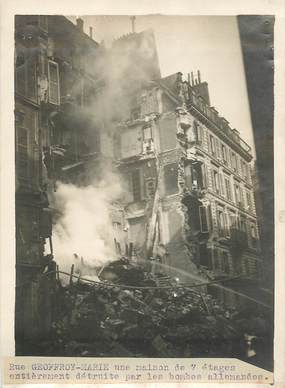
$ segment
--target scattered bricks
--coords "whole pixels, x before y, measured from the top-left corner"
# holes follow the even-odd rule
[[[214,357],[222,355],[218,343],[224,343],[223,347],[230,358],[236,356],[236,347],[231,342],[233,337],[236,343],[242,337],[243,333],[239,326],[239,320],[226,316],[226,311],[212,298],[206,295],[201,298],[200,293],[192,289],[178,288],[169,280],[170,288],[160,288],[155,276],[136,265],[135,271],[126,261],[121,260],[105,267],[103,273],[107,274],[111,272],[121,279],[112,287],[104,286],[103,282],[98,286],[79,282],[60,289],[60,313],[54,325],[53,346],[46,345],[44,349],[52,349],[56,347],[58,353],[67,356],[79,356],[108,357],[112,356],[127,357],[196,357],[210,355]],[[124,288],[119,284],[132,285],[135,281],[140,286],[154,286],[150,289],[130,289]],[[41,355],[49,355],[43,349]],[[72,298],[77,295],[76,304]],[[205,309],[203,299],[209,308]],[[217,306],[214,313],[213,306]]]

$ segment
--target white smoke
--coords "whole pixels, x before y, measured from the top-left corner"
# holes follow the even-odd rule
[[[116,258],[113,229],[110,214],[111,203],[119,198],[123,191],[120,184],[120,177],[110,171],[110,165],[105,167],[106,173],[98,175],[98,171],[90,171],[90,177],[95,179],[95,183],[81,188],[79,179],[77,185],[57,182],[57,189],[52,199],[52,206],[61,214],[53,228],[53,240],[55,259],[61,269],[69,272],[72,263],[80,263],[82,257],[85,265],[90,269],[108,263]],[[150,80],[150,76],[141,64],[138,58],[134,61],[134,53],[140,54],[142,58],[153,55],[149,41],[145,37],[141,40],[139,48],[132,39],[127,45],[119,43],[118,47],[106,51],[103,46],[99,49],[96,61],[91,65],[95,73],[101,76],[104,81],[104,86],[100,92],[96,91],[89,105],[81,107],[81,111],[94,120],[94,127],[90,126],[86,135],[90,146],[95,133],[92,129],[97,128],[100,132],[101,143],[103,138],[112,138],[118,122],[129,117],[134,98],[134,93],[142,83]],[[113,157],[113,145],[108,152],[102,144],[100,151],[102,155]],[[74,85],[72,91],[74,95],[81,92],[81,83]]]
[[[54,206],[62,214],[53,229],[53,241],[56,260],[59,265],[60,269],[69,271],[72,263],[74,263],[75,254],[83,258],[85,266],[92,268],[103,265],[110,261],[114,260],[116,257],[110,208],[111,203],[118,198],[121,193],[121,188],[118,180],[116,176],[109,173],[107,179],[101,180],[96,184],[85,187],[78,187],[72,184],[57,182],[57,190],[54,196]]]

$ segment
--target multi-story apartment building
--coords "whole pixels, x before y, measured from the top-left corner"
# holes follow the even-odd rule
[[[250,171],[252,156],[250,147],[242,140],[238,131],[230,127],[228,122],[210,104],[208,86],[206,82],[201,82],[199,72],[197,79],[190,75],[187,81],[183,81],[181,72],[152,82],[141,93],[137,119],[128,121],[119,125],[116,148],[120,171],[125,178],[127,196],[125,209],[129,227],[129,238],[144,257],[157,256],[166,272],[177,273],[182,278],[192,277],[202,270],[211,278],[227,278],[234,276],[256,277],[260,267],[258,230]],[[229,302],[233,302],[233,298],[229,295]],[[219,297],[224,292],[218,291]]]
[[[55,271],[56,264],[53,258],[52,233],[52,212],[49,206],[48,192],[53,190],[56,180],[71,181],[78,179],[88,179],[88,175],[80,172],[90,170],[90,164],[97,166],[101,142],[105,149],[113,150],[104,139],[104,133],[99,137],[99,128],[104,124],[94,116],[93,107],[102,83],[96,65],[98,59],[101,55],[99,45],[83,32],[83,23],[80,18],[76,26],[63,16],[28,16],[22,15],[15,18],[15,111],[16,183],[16,236],[17,240],[16,263],[17,286],[16,291],[16,335],[17,353],[21,354],[21,343],[32,340],[49,332],[54,313]],[[51,270],[50,276],[44,274]]]

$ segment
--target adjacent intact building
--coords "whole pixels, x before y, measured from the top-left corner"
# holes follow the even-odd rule
[[[257,279],[260,272],[259,243],[257,223],[250,169],[252,158],[250,146],[243,141],[238,131],[230,127],[229,123],[211,106],[207,82],[201,82],[199,71],[197,77],[191,74],[185,82],[179,73],[150,82],[142,91],[138,100],[137,117],[122,123],[118,126],[115,149],[120,171],[126,184],[125,213],[129,227],[128,231],[129,237],[138,253],[146,258],[154,257],[160,261],[160,267],[164,271],[189,280],[202,273],[210,279],[237,277]],[[220,288],[213,287],[212,292],[231,304],[235,302],[234,293],[225,292]],[[242,284],[235,282],[234,287]]]

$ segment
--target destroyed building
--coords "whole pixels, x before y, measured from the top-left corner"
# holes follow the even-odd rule
[[[141,92],[137,108],[138,115],[136,119],[131,118],[118,126],[115,149],[120,171],[125,176],[126,188],[126,216],[129,226],[129,238],[140,253],[146,257],[155,256],[166,273],[176,275],[180,272],[179,277],[184,278],[186,273],[194,275],[201,271],[210,279],[223,279],[234,276],[247,278],[246,283],[252,281],[254,286],[261,273],[261,264],[259,256],[259,243],[257,222],[250,168],[252,154],[250,146],[243,141],[238,131],[231,128],[227,120],[221,116],[210,103],[208,84],[202,81],[199,71],[197,76],[189,75],[187,80],[183,80],[181,72],[176,74],[150,82]],[[230,305],[237,305],[239,296],[221,289],[214,288],[211,292]],[[233,282],[233,288],[244,288],[244,282]]]
[[[68,18],[58,15],[17,15],[15,19],[15,143],[16,165],[16,236],[17,240],[16,265],[17,286],[16,293],[16,341],[18,345],[18,355],[21,351],[21,343],[49,332],[53,319],[55,283],[56,255],[53,251],[52,236],[53,225],[60,216],[50,203],[58,181],[75,184],[79,186],[90,184],[95,177],[101,177],[104,165],[113,166],[113,133],[116,121],[134,114],[130,101],[133,95],[145,82],[160,75],[153,33],[149,31],[121,38],[114,42],[112,50],[107,50],[93,39],[91,30],[89,35],[84,33],[83,19],[78,18],[75,25]],[[113,222],[116,250],[119,255],[123,246],[127,246],[123,206],[119,203],[114,203],[110,210]],[[119,57],[128,59],[122,62],[119,73],[113,77],[110,69]],[[136,66],[133,72],[134,80],[130,79],[130,57]],[[124,104],[117,104],[124,97]],[[46,277],[43,272],[52,272]],[[131,42],[132,50],[128,49]]]

